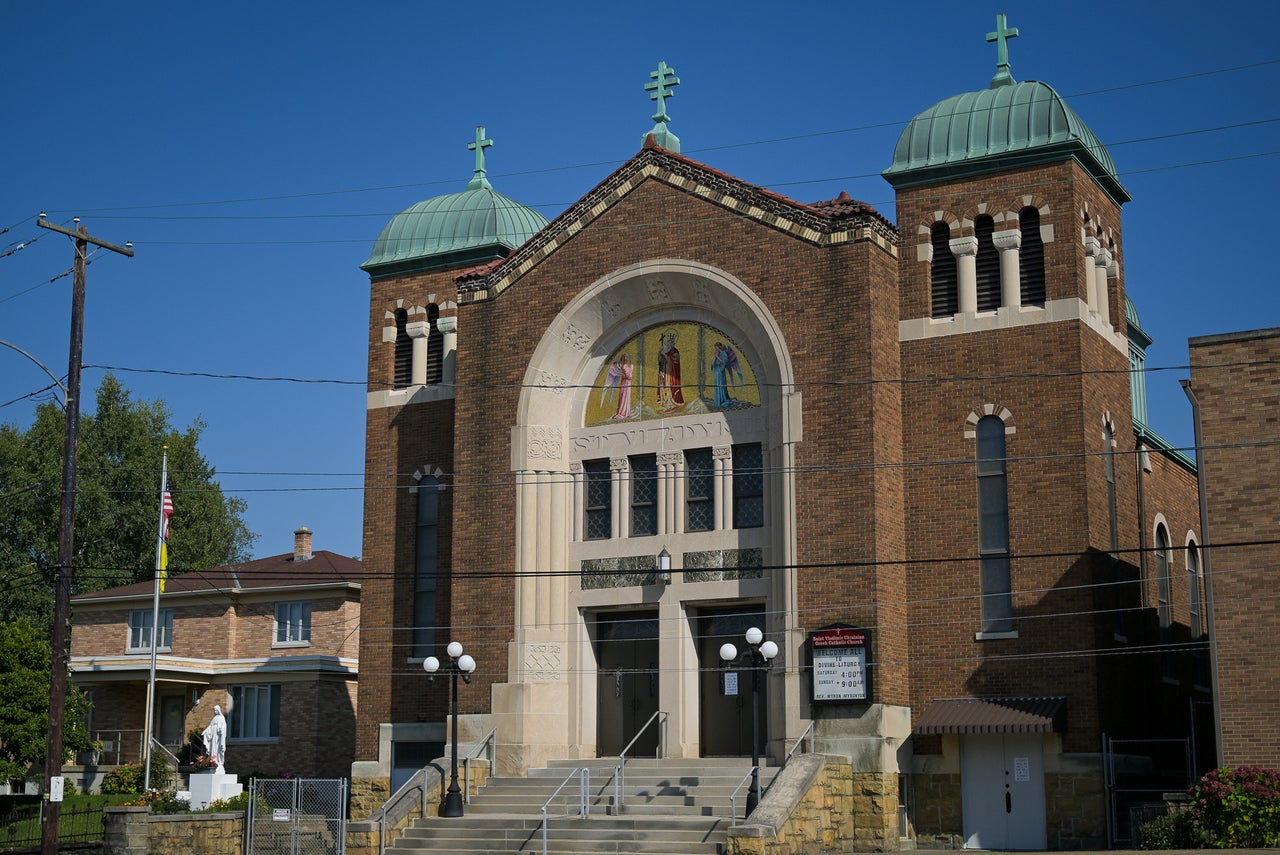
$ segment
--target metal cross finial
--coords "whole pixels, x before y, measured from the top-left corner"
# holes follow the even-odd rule
[[[986,35],[986,42],[997,42],[998,50],[997,74],[991,80],[991,88],[1002,86],[1011,85],[1015,82],[1011,74],[1010,65],[1008,57],[1008,39],[1017,37],[1019,33],[1018,28],[1007,28],[1005,13],[997,13],[997,30]]]
[[[649,98],[658,102],[658,108],[652,119],[663,125],[670,120],[665,108],[665,99],[674,96],[673,88],[681,83],[679,78],[675,76],[675,72],[664,61],[660,61],[657,69],[648,73],[653,82],[646,83],[644,89],[650,93]]]
[[[468,143],[468,149],[476,152],[474,176],[468,184],[468,189],[492,189],[486,177],[484,149],[494,146],[493,140],[485,137],[485,126],[477,126],[475,142]]]

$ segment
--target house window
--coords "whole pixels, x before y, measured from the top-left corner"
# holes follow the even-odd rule
[[[1001,299],[1000,253],[993,243],[994,222],[992,216],[984,215],[975,219],[975,234],[978,239],[978,250],[976,258],[977,311],[993,311],[999,308]]]
[[[311,639],[311,603],[307,601],[294,601],[292,602],[278,602],[275,606],[275,621],[276,625],[275,644],[309,644]]]
[[[414,591],[413,656],[419,658],[428,657],[435,644],[438,564],[439,485],[436,477],[427,474],[420,481],[417,488]]]
[[[1024,207],[1019,214],[1019,221],[1021,233],[1020,272],[1021,304],[1025,306],[1044,306],[1046,299],[1044,256],[1044,245],[1041,235],[1041,222],[1039,209],[1035,207]]]
[[[957,261],[950,248],[950,227],[944,222],[936,222],[931,229],[932,258],[931,271],[931,316],[935,318],[949,317],[957,313],[958,308]]]
[[[715,480],[713,454],[710,448],[685,451],[686,481],[686,532],[711,531],[715,526],[715,502],[714,498]]]
[[[395,314],[396,326],[396,333],[394,357],[394,369],[393,382],[394,388],[404,388],[410,386],[412,382],[412,340],[407,331],[407,312],[403,309],[398,309]]]
[[[279,737],[280,713],[280,684],[262,684],[258,685],[235,685],[228,687],[231,701],[228,719],[228,739],[266,739]]]
[[[129,616],[129,630],[128,651],[150,651],[152,643],[152,630],[153,609],[132,609]],[[157,641],[157,650],[171,650],[173,627],[173,610],[169,608],[159,609],[159,619],[160,629]]]
[[[585,540],[606,539],[612,537],[612,488],[610,467],[608,459],[584,461],[583,466],[585,483],[584,532]]]
[[[735,445],[732,450],[733,480],[733,527],[738,529],[761,527],[764,522],[763,452],[761,444]]]
[[[631,536],[645,536],[656,535],[658,527],[657,500],[658,486],[656,454],[637,455],[630,458],[630,480]]]
[[[979,420],[976,427],[979,529],[980,581],[982,597],[982,632],[1012,632],[1012,611],[1007,484],[1005,424],[998,416],[988,415]]]

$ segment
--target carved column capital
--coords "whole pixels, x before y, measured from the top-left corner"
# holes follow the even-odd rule
[[[1091,236],[1085,238],[1084,243],[1087,257],[1095,257],[1102,251],[1102,247],[1097,238]]]
[[[436,324],[438,330],[443,333],[456,333],[458,328],[458,321],[457,317],[446,317],[442,316],[437,319]]]
[[[408,322],[405,326],[406,332],[411,338],[424,338],[428,337],[430,330],[430,325],[428,321],[422,320]]]
[[[973,236],[953,238],[949,240],[949,248],[955,257],[973,256],[977,255],[979,243],[977,237]]]
[[[1002,251],[1019,249],[1022,241],[1022,234],[1020,230],[1014,229],[994,231],[991,236],[994,245],[997,249]]]

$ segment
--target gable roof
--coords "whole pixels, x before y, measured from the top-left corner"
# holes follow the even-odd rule
[[[362,575],[362,566],[360,560],[321,550],[314,552],[309,560],[297,561],[291,552],[234,565],[228,565],[170,576],[166,582],[164,597],[178,594],[226,594],[321,586],[349,586],[359,588]],[[153,597],[154,580],[147,581],[72,596],[72,602],[77,604]]]
[[[802,203],[719,171],[657,145],[650,134],[642,150],[506,258],[461,271],[456,277],[459,304],[483,301],[497,296],[646,180],[656,180],[734,212],[743,217],[815,245],[824,246],[871,241],[896,258],[898,235],[892,223],[868,204],[851,199],[845,192],[834,200],[812,204]]]

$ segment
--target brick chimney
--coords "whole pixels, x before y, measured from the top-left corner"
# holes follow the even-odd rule
[[[309,561],[312,557],[312,533],[307,527],[303,526],[294,531],[294,562]]]

